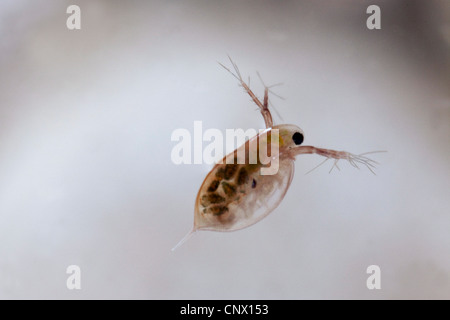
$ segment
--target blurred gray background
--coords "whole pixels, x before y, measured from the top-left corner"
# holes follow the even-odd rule
[[[449,197],[450,115],[449,79],[450,9],[448,1],[409,0],[371,1],[111,1],[1,0],[0,15],[0,298],[124,299],[333,299],[450,298],[450,201]],[[256,76],[258,70],[267,83],[285,83],[273,89],[287,100],[271,99],[284,120],[274,116],[276,123],[295,123],[305,131],[305,144],[359,153],[376,150],[389,151],[371,156],[380,163],[375,177],[366,169],[358,170],[343,162],[329,175],[330,162],[306,175],[322,158],[306,154],[296,160],[296,176],[283,202],[270,216],[250,228],[232,233],[201,232],[177,251],[169,251],[192,227],[194,199],[210,165],[174,165],[171,161],[171,133],[179,127],[192,131],[194,120],[203,120],[203,128],[262,128],[264,123],[254,104],[217,61],[228,64],[227,53],[237,62],[243,74],[252,76],[252,86],[259,95],[264,90]],[[82,289],[71,291],[66,288],[66,266],[79,265],[82,271]],[[366,29],[366,8],[372,3],[381,6],[381,30]],[[81,6],[81,31],[68,31],[66,9],[71,3]],[[366,268],[373,264],[381,266],[381,290],[366,289]]]

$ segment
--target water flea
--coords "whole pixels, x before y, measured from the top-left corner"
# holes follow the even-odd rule
[[[304,138],[304,133],[297,125],[285,124],[274,125],[271,113],[269,109],[269,95],[272,87],[264,85],[264,95],[261,101],[250,88],[248,83],[244,81],[240,71],[235,63],[230,59],[233,71],[221,64],[238,81],[240,85],[258,107],[265,124],[265,129],[260,131],[257,135],[249,139],[231,154],[224,157],[222,162],[214,167],[204,180],[197,195],[194,211],[194,225],[190,233],[173,248],[173,251],[199,230],[222,231],[235,231],[251,226],[271,213],[280,203],[286,194],[294,174],[294,162],[296,157],[301,155],[314,154],[324,157],[323,161],[308,173],[329,160],[332,164],[330,172],[335,168],[340,169],[337,164],[341,159],[356,168],[364,166],[373,173],[377,163],[366,156],[370,153],[381,152],[377,151],[359,154],[354,154],[347,152],[302,145]],[[261,149],[259,145],[262,140],[266,145],[266,150],[270,150],[269,163],[262,161],[264,153],[260,155]],[[237,154],[246,154],[245,163],[237,164]],[[249,155],[256,155],[256,163],[249,163]],[[232,164],[226,164],[226,160],[232,158],[236,161]],[[273,139],[278,135],[279,139]]]

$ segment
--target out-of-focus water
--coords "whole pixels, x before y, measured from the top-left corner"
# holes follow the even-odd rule
[[[226,1],[76,1],[81,9],[81,30],[69,31],[66,26],[68,1],[3,1],[0,5],[0,279],[0,298],[290,299],[315,298],[361,298],[366,299],[411,298],[450,298],[450,202],[449,198],[450,112],[449,79],[450,12],[447,1],[371,1],[381,7],[381,30],[367,30],[367,3],[359,1]],[[343,162],[330,175],[327,164],[306,175],[321,159],[317,156],[301,156],[296,161],[296,176],[283,202],[270,216],[250,228],[232,233],[201,232],[175,252],[169,251],[192,226],[194,199],[210,165],[173,165],[170,156],[175,143],[169,139],[176,128],[193,129],[194,120],[203,120],[203,128],[262,128],[264,123],[254,104],[217,61],[227,64],[227,53],[237,62],[244,76],[251,75],[252,89],[263,94],[255,71],[259,71],[267,84],[284,82],[273,90],[287,100],[271,98],[284,121],[274,115],[275,123],[295,123],[305,131],[305,144],[359,153],[376,150],[389,151],[371,156],[380,163],[375,176],[365,169],[357,170]],[[82,270],[82,289],[71,291],[66,288],[66,267],[77,264]],[[366,267],[379,264],[382,274],[382,290],[366,289]]]

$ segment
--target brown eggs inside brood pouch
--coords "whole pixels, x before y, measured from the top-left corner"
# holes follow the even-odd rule
[[[236,218],[235,209],[240,203],[246,195],[246,185],[249,181],[249,169],[247,164],[243,163],[239,164],[238,162],[244,162],[249,160],[238,156],[235,152],[222,159],[222,164],[217,164],[206,178],[197,199],[197,216],[195,220],[197,229],[220,229],[225,231],[232,226]],[[256,170],[255,165],[250,168],[251,171]]]

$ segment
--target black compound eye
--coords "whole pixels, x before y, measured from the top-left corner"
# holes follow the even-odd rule
[[[296,145],[300,145],[302,143],[304,139],[303,134],[302,134],[299,132],[295,132],[292,137],[293,140]]]

